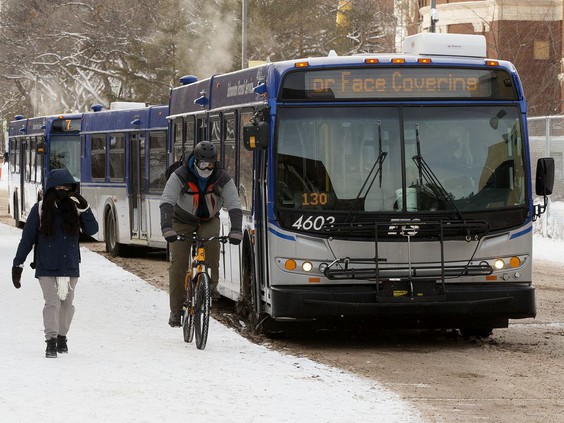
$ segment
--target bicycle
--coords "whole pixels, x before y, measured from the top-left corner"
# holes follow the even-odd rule
[[[196,337],[196,347],[203,350],[206,346],[209,328],[209,320],[211,305],[211,279],[208,272],[209,266],[206,261],[205,254],[205,246],[208,242],[217,241],[224,243],[228,242],[228,236],[215,236],[207,238],[202,238],[193,232],[192,237],[191,255],[192,259],[187,269],[184,283],[187,291],[186,300],[183,306],[182,323],[184,341],[188,343],[192,343],[195,333]],[[183,241],[188,239],[185,234],[178,234],[176,240]]]

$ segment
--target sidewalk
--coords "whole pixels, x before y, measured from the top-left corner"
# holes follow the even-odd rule
[[[421,422],[418,411],[396,395],[371,381],[301,358],[285,355],[251,343],[212,319],[207,347],[203,351],[183,342],[181,330],[167,326],[168,295],[85,248],[81,250],[83,264],[75,298],[76,314],[69,336],[69,354],[46,360],[42,320],[42,294],[32,270],[26,262],[20,291],[13,287],[9,271],[22,231],[0,223],[0,264],[5,276],[0,286],[0,330],[3,334],[5,355],[0,364],[0,421],[7,422],[162,422],[203,420],[210,422]],[[0,183],[0,191],[6,187]]]

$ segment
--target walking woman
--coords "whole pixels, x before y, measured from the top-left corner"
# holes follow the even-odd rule
[[[20,288],[20,281],[24,263],[29,253],[34,249],[34,259],[32,265],[43,292],[45,303],[43,310],[44,330],[47,345],[46,350],[46,358],[56,358],[58,353],[68,353],[67,335],[74,313],[73,298],[79,275],[79,264],[80,260],[79,239],[80,231],[92,237],[98,230],[98,224],[87,202],[76,190],[77,184],[67,169],[53,169],[48,175],[44,198],[33,206],[27,219],[13,263],[12,278],[14,286]]]

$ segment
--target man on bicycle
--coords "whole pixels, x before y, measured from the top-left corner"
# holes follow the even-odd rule
[[[163,192],[160,203],[161,219],[161,228],[163,236],[169,243],[171,262],[169,268],[169,284],[170,314],[169,323],[170,327],[180,327],[181,323],[182,306],[186,298],[184,283],[185,274],[190,258],[192,240],[191,236],[182,241],[177,242],[177,234],[191,235],[195,230],[200,237],[218,236],[220,229],[219,211],[224,206],[228,209],[231,226],[229,242],[236,245],[242,241],[242,215],[241,204],[234,181],[224,170],[219,168],[217,157],[217,150],[214,144],[208,141],[200,141],[193,151],[175,171],[170,175]],[[220,242],[210,242],[206,247],[206,260],[211,268],[212,298],[219,298],[218,285]]]

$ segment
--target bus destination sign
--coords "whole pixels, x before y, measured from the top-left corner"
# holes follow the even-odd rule
[[[59,118],[61,119],[54,120],[51,127],[51,133],[77,132],[81,130],[81,119],[63,118]]]
[[[354,68],[326,70],[308,70],[304,72],[294,72],[286,76],[282,90],[282,98],[287,99],[320,100],[391,99],[424,98],[504,99],[515,99],[516,95],[511,79],[507,72],[497,69],[438,68],[434,67],[410,68],[391,68]]]

